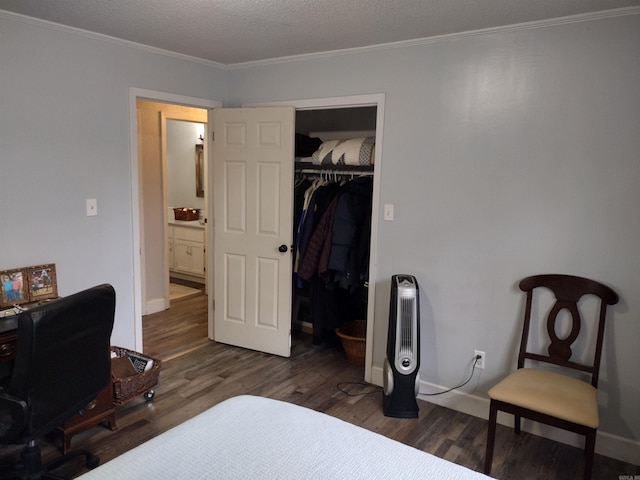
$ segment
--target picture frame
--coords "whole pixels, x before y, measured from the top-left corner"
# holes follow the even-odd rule
[[[27,273],[29,293],[30,300],[33,302],[55,298],[58,296],[57,287],[57,283],[56,268],[55,264],[45,264],[43,265],[39,265],[27,267]]]
[[[30,302],[27,274],[26,268],[19,268],[0,271],[0,308],[9,308],[18,305]]]

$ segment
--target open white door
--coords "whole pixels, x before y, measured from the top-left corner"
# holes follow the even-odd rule
[[[214,340],[220,342],[287,357],[290,356],[292,267],[291,263],[294,150],[294,110],[291,106],[274,108],[214,109],[210,115],[209,127],[214,131],[212,164],[213,168],[214,240]]]

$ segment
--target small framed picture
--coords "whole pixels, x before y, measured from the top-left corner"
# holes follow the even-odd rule
[[[57,290],[56,269],[55,264],[47,264],[45,265],[32,266],[27,268],[29,291],[29,295],[32,302],[49,299],[57,297]]]
[[[29,292],[27,285],[27,275],[25,269],[1,270],[0,273],[0,278],[1,282],[0,293],[0,307],[7,308],[18,305],[30,302]]]

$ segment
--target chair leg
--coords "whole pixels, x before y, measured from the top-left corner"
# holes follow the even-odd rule
[[[521,432],[521,416],[519,415],[514,415],[514,431],[516,434],[520,434]]]
[[[95,455],[91,452],[87,450],[75,450],[61,456],[46,464],[45,468],[48,472],[56,469],[60,466],[69,461],[77,457],[85,456],[85,461],[87,468],[91,469],[95,468],[99,465],[100,461],[99,457]]]
[[[485,459],[484,472],[487,476],[491,473],[493,452],[494,452],[494,447],[496,428],[497,413],[497,409],[495,405],[493,400],[491,400],[490,405],[490,412],[488,422],[487,442],[486,446]]]
[[[593,430],[586,435],[585,448],[585,453],[584,469],[583,480],[590,480],[591,478],[593,466],[595,449],[596,431],[597,430]]]

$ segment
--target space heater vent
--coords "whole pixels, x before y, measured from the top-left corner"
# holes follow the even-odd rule
[[[394,365],[399,372],[405,375],[412,373],[416,369],[417,363],[417,325],[416,321],[417,317],[417,293],[415,281],[410,277],[401,277],[396,280],[397,295],[395,323],[396,332],[395,335],[395,346]]]
[[[394,360],[395,366],[398,371],[404,374],[409,374],[413,372],[417,365],[417,359],[416,354],[417,348],[417,337],[416,326],[417,310],[415,290],[412,292],[399,292],[399,296],[397,304],[396,345]]]

